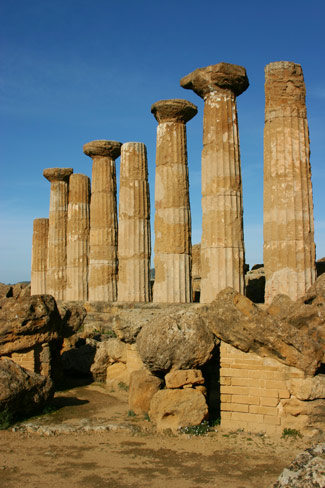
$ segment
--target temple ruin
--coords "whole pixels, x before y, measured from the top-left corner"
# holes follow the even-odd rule
[[[198,69],[181,79],[181,87],[192,90],[204,100],[202,167],[202,242],[192,251],[186,125],[197,113],[197,107],[187,100],[177,99],[162,100],[152,104],[151,111],[158,123],[157,132],[155,183],[155,280],[152,291],[150,279],[151,240],[150,231],[150,202],[146,145],[140,142],[93,141],[83,146],[84,153],[92,159],[92,181],[83,175],[73,174],[72,168],[55,168],[44,170],[44,175],[51,183],[49,219],[35,219],[34,224],[32,259],[32,295],[52,294],[60,306],[67,307],[63,300],[78,301],[81,308],[83,334],[95,332],[112,334],[98,347],[91,371],[94,378],[112,385],[122,383],[130,386],[129,405],[137,411],[150,414],[159,429],[170,428],[176,430],[187,422],[200,423],[217,403],[222,425],[233,429],[246,428],[253,432],[281,433],[284,428],[304,428],[319,423],[319,409],[324,406],[324,387],[319,374],[324,365],[320,328],[324,323],[324,281],[315,283],[315,253],[309,139],[305,100],[305,88],[301,66],[291,62],[276,62],[265,67],[264,196],[264,263],[256,266],[256,277],[266,279],[265,304],[257,305],[245,296],[245,263],[242,188],[236,98],[249,87],[245,67],[222,63]],[[40,353],[27,342],[19,353],[30,364]],[[120,156],[119,208],[117,213],[117,189],[115,160]],[[17,361],[18,348],[6,346],[2,352]],[[312,336],[299,326],[301,317],[313,331]],[[194,406],[188,417],[181,409],[189,403]],[[264,289],[258,291],[259,298],[264,296]],[[99,360],[107,359],[104,369]],[[170,404],[177,413],[170,415]],[[43,297],[32,297],[38,303]],[[246,283],[254,278],[252,272]]]

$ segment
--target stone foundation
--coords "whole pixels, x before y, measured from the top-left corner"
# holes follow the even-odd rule
[[[302,390],[305,384],[313,379],[305,377],[303,372],[295,368],[286,366],[273,359],[260,357],[252,353],[244,353],[227,344],[222,341],[220,351],[221,427],[235,430],[242,429],[253,432],[264,432],[268,434],[281,434],[285,428],[297,429],[302,432],[311,426],[311,418],[315,416],[316,410],[320,409],[322,400],[306,401],[301,401],[292,394],[293,387],[297,392],[297,384]]]

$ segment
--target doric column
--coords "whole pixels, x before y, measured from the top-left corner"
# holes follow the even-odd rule
[[[88,289],[88,297],[89,301],[115,301],[117,298],[117,274],[118,270],[117,259],[117,227],[116,178],[115,159],[119,157],[122,143],[114,141],[99,140],[87,143],[83,147],[84,153],[93,159],[91,196],[90,211],[89,268]]]
[[[229,286],[244,294],[244,251],[242,189],[236,99],[249,85],[245,69],[239,66],[225,63],[220,63],[204,68],[198,69],[188,75],[180,81],[183,88],[191,89],[205,101],[204,105],[202,167],[202,230],[201,253],[201,293],[200,302],[209,304],[221,290]]]
[[[269,303],[276,294],[283,293],[295,300],[304,295],[315,279],[315,255],[312,190],[311,179],[309,139],[305,100],[305,86],[301,65],[290,62],[274,62],[265,67],[265,119],[264,142],[264,264],[266,280],[265,301]]]
[[[69,182],[69,197],[68,210],[67,233],[67,277],[66,300],[86,301],[88,298],[88,263],[90,215],[89,211],[90,191],[90,180],[86,175],[80,174],[71,174]]]
[[[119,264],[118,285],[118,301],[143,302],[150,302],[150,268],[151,246],[150,219],[150,200],[148,179],[147,156],[146,146],[142,143],[130,142],[122,145],[121,153],[120,168],[119,213],[118,242],[118,260]]]
[[[197,113],[197,107],[186,100],[176,99],[172,100],[162,100],[152,105],[151,110],[159,124],[157,128],[155,195],[155,280],[153,292],[153,302],[182,303],[191,302],[192,298],[191,285],[191,222],[187,157],[186,122],[192,119]]]
[[[43,171],[43,176],[51,182],[50,199],[49,224],[48,239],[48,250],[47,273],[46,289],[48,294],[52,295],[57,300],[65,300],[66,288],[66,265],[67,261],[66,244],[67,219],[68,201],[68,193],[69,177],[73,172],[73,168],[50,168]]]
[[[47,294],[46,287],[47,259],[48,245],[48,239],[49,219],[45,218],[40,218],[38,219],[34,219],[33,224],[32,256],[31,277],[31,295],[42,294]]]

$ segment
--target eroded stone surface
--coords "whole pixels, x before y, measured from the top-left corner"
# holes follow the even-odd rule
[[[54,387],[50,378],[28,371],[9,359],[3,358],[0,361],[0,412],[7,411],[14,417],[35,414],[40,411],[53,396],[54,392]]]
[[[174,370],[168,373],[165,377],[166,387],[169,388],[180,388],[186,385],[200,385],[204,384],[204,378],[202,374],[201,370],[191,369],[185,370]]]
[[[143,370],[133,371],[130,376],[129,393],[129,409],[138,414],[144,413],[148,413],[150,408],[150,403],[153,397],[160,388],[162,383],[159,378],[151,374],[147,370],[141,369]]]
[[[7,298],[2,304],[0,312],[0,355],[4,355],[29,349],[38,344],[49,343],[60,338],[61,334],[61,318],[56,305],[55,301],[52,296],[46,295],[35,295],[28,297],[22,297],[17,299],[11,298]]]
[[[203,394],[199,390],[189,388],[187,389],[167,389],[158,391],[151,400],[149,414],[151,420],[156,423],[157,429],[159,431],[170,429],[175,432],[183,427],[198,425],[208,416],[208,408]]]
[[[83,147],[83,152],[88,156],[92,158],[97,157],[109,157],[115,160],[116,158],[120,156],[121,149],[122,143],[116,141],[102,140],[96,140],[85,144]]]
[[[215,65],[211,65],[204,68],[199,68],[181,79],[180,84],[183,88],[191,89],[202,98],[204,98],[209,94],[219,89],[230,90],[237,96],[244,92],[248,88],[249,84],[245,68],[237,65],[222,62]]]
[[[221,292],[210,306],[203,307],[199,312],[203,320],[218,338],[244,352],[254,352],[263,357],[271,357],[289,366],[293,366],[312,376],[324,361],[324,321],[320,317],[318,321],[312,324],[305,323],[305,328],[301,329],[291,323],[289,318],[284,319],[277,315],[272,315],[261,310],[247,298],[231,289],[227,288]]]
[[[315,280],[315,256],[313,206],[311,179],[309,137],[305,100],[305,87],[301,65],[289,62],[276,62],[265,66],[265,118],[264,141],[264,262],[266,279],[265,302],[270,303],[275,295],[282,293],[295,300],[303,296]]]
[[[215,345],[213,336],[200,316],[194,311],[180,311],[175,313],[168,312],[143,326],[137,338],[136,344],[142,360],[149,369],[153,372],[167,372],[172,369],[191,369],[204,365],[210,358]]]

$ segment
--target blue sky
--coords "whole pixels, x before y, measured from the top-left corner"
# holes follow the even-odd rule
[[[33,218],[48,217],[49,184],[42,175],[43,168],[58,166],[72,166],[75,173],[91,174],[91,160],[81,152],[83,144],[95,139],[143,142],[147,145],[153,222],[156,122],[150,111],[151,104],[161,99],[186,98],[198,106],[198,115],[188,123],[188,154],[191,198],[193,243],[200,242],[201,222],[200,166],[201,162],[203,101],[191,91],[182,89],[178,80],[195,69],[223,61],[245,66],[251,86],[237,99],[243,184],[246,261],[251,265],[263,261],[263,139],[264,117],[264,66],[270,62],[284,60],[302,64],[307,90],[307,106],[311,145],[311,156],[317,260],[325,255],[325,99],[324,26],[325,4],[323,0],[246,1],[142,0],[111,1],[107,0],[8,0],[0,5],[1,24],[0,81],[0,149],[1,166],[0,209],[0,282],[13,282],[30,279],[30,267]]]

